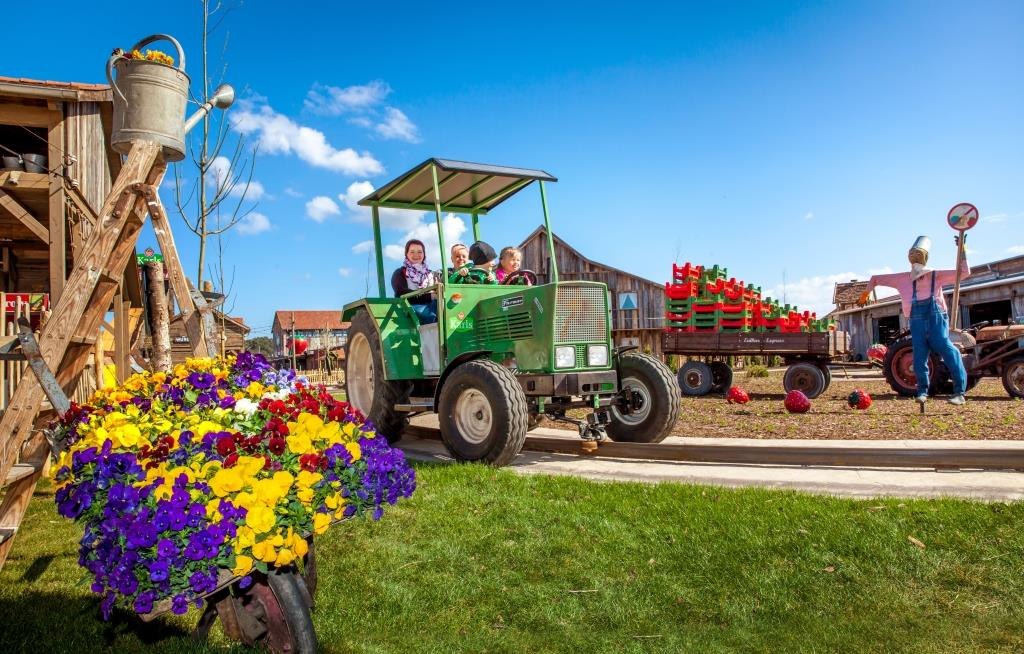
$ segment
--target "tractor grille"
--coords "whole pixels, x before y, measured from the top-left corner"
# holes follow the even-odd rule
[[[523,340],[532,339],[534,335],[531,318],[528,313],[523,312],[513,314],[501,315],[477,321],[474,332],[477,342],[481,344],[501,340]]]
[[[556,343],[591,342],[607,342],[608,318],[606,301],[607,293],[604,286],[559,284],[557,288],[555,327],[554,339]]]

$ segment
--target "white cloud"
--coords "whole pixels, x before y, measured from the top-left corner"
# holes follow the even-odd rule
[[[244,235],[255,235],[270,230],[271,226],[270,220],[263,214],[256,212],[250,212],[237,224],[236,228],[239,234]]]
[[[813,212],[808,211],[804,216],[804,220],[807,221],[813,220],[814,216]]]
[[[1008,214],[1004,213],[992,214],[994,215],[987,216],[980,218],[981,222],[994,223],[999,223],[1006,222],[1008,218]]]
[[[833,309],[832,299],[836,283],[848,282],[857,279],[864,279],[866,277],[855,272],[843,272],[830,275],[807,277],[782,285],[778,285],[770,289],[765,289],[763,294],[779,301],[798,306],[801,311],[810,310],[822,316]]]
[[[352,252],[357,254],[367,252],[373,252],[374,250],[375,244],[373,240],[367,240],[358,243],[352,247]]]
[[[337,204],[331,198],[324,196],[317,196],[306,203],[305,207],[307,216],[316,222],[321,223],[326,220],[329,216],[340,214],[340,210]]]
[[[294,154],[312,166],[350,175],[374,175],[383,172],[383,166],[368,152],[359,153],[351,148],[338,149],[328,142],[323,132],[299,124],[265,104],[258,105],[251,100],[239,101],[239,108],[229,113],[233,128],[243,134],[256,134],[260,152],[264,154]]]
[[[252,180],[247,183],[241,182],[234,185],[229,194],[236,197],[244,196],[246,200],[258,200],[266,197],[265,187],[258,180]]]
[[[395,139],[413,143],[419,142],[418,128],[408,118],[403,112],[396,108],[387,106],[384,121],[375,126],[375,131],[386,139]]]
[[[304,102],[305,108],[313,113],[320,115],[338,115],[349,112],[366,110],[382,102],[391,92],[390,86],[381,80],[374,80],[365,85],[357,85],[346,87],[338,87],[316,84],[310,89]]]
[[[370,194],[376,189],[369,181],[352,182],[338,197],[349,211],[357,222],[368,224],[372,222],[371,208],[358,205],[358,201]],[[379,209],[382,230],[410,231],[421,222],[425,212],[386,208]]]
[[[337,272],[342,277],[349,277],[351,273],[352,272],[350,268],[344,267],[340,267]]]
[[[369,129],[373,126],[373,121],[366,117],[361,116],[359,117],[354,117],[348,120],[349,123],[357,126]]]
[[[236,175],[232,169],[230,160],[226,157],[221,155],[216,157],[210,162],[208,170],[209,176],[208,187],[219,190],[229,187],[228,194],[235,197],[245,197],[245,199],[254,201],[266,197],[265,189],[260,181],[252,180],[247,181],[240,175]]]
[[[299,191],[298,191],[291,187],[287,187],[284,189],[284,193],[289,196],[295,198],[300,198],[305,197],[305,194]]]
[[[1011,254],[1016,255],[1024,254],[1024,245],[1015,245],[1007,248],[1007,253]]]
[[[396,242],[385,244],[383,248],[383,254],[385,258],[398,262],[404,261],[404,244],[411,239],[418,239],[426,245],[427,263],[431,268],[436,269],[440,268],[440,249],[436,223],[431,219],[424,219],[405,232],[401,239]],[[459,217],[454,214],[446,214],[442,221],[446,243],[458,242],[466,230],[465,222]],[[375,251],[374,240],[366,240],[359,243],[352,247],[352,252],[356,254]]]

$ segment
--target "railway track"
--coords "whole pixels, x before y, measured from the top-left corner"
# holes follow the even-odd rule
[[[528,435],[522,451],[528,451],[611,458],[722,464],[855,467],[914,468],[945,470],[967,469],[1024,471],[1024,442],[1020,446],[978,447],[948,447],[938,446],[906,447],[849,447],[836,440],[835,445],[816,443],[812,445],[795,444],[782,446],[770,444],[652,444],[603,441],[594,452],[585,452],[578,438],[543,435]],[[403,433],[425,439],[440,440],[439,428],[411,424]]]

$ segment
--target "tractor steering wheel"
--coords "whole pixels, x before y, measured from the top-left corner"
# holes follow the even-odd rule
[[[471,262],[457,268],[450,274],[448,279],[449,283],[462,284],[484,284],[488,283],[488,271],[484,269],[476,267]],[[461,270],[466,270],[468,274],[464,275],[460,274]]]
[[[501,283],[503,285],[525,285],[529,286],[536,285],[537,281],[537,277],[534,272],[526,269],[520,269],[508,274]]]

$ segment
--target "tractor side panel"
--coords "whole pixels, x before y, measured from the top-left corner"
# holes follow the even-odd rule
[[[377,326],[380,338],[386,379],[417,379],[423,377],[422,360],[420,353],[420,341],[416,318],[407,301],[395,298],[368,298],[359,302],[346,305],[343,311],[343,320],[350,320],[357,310],[365,310],[369,312]]]
[[[446,303],[446,327],[448,334],[448,362],[464,353],[484,351],[491,352],[491,358],[500,363],[508,357],[516,358],[516,368],[523,370],[542,370],[549,367],[551,355],[550,347],[553,325],[554,287],[549,285],[532,287],[470,286],[459,286],[454,292],[460,295],[458,304],[449,296]]]

